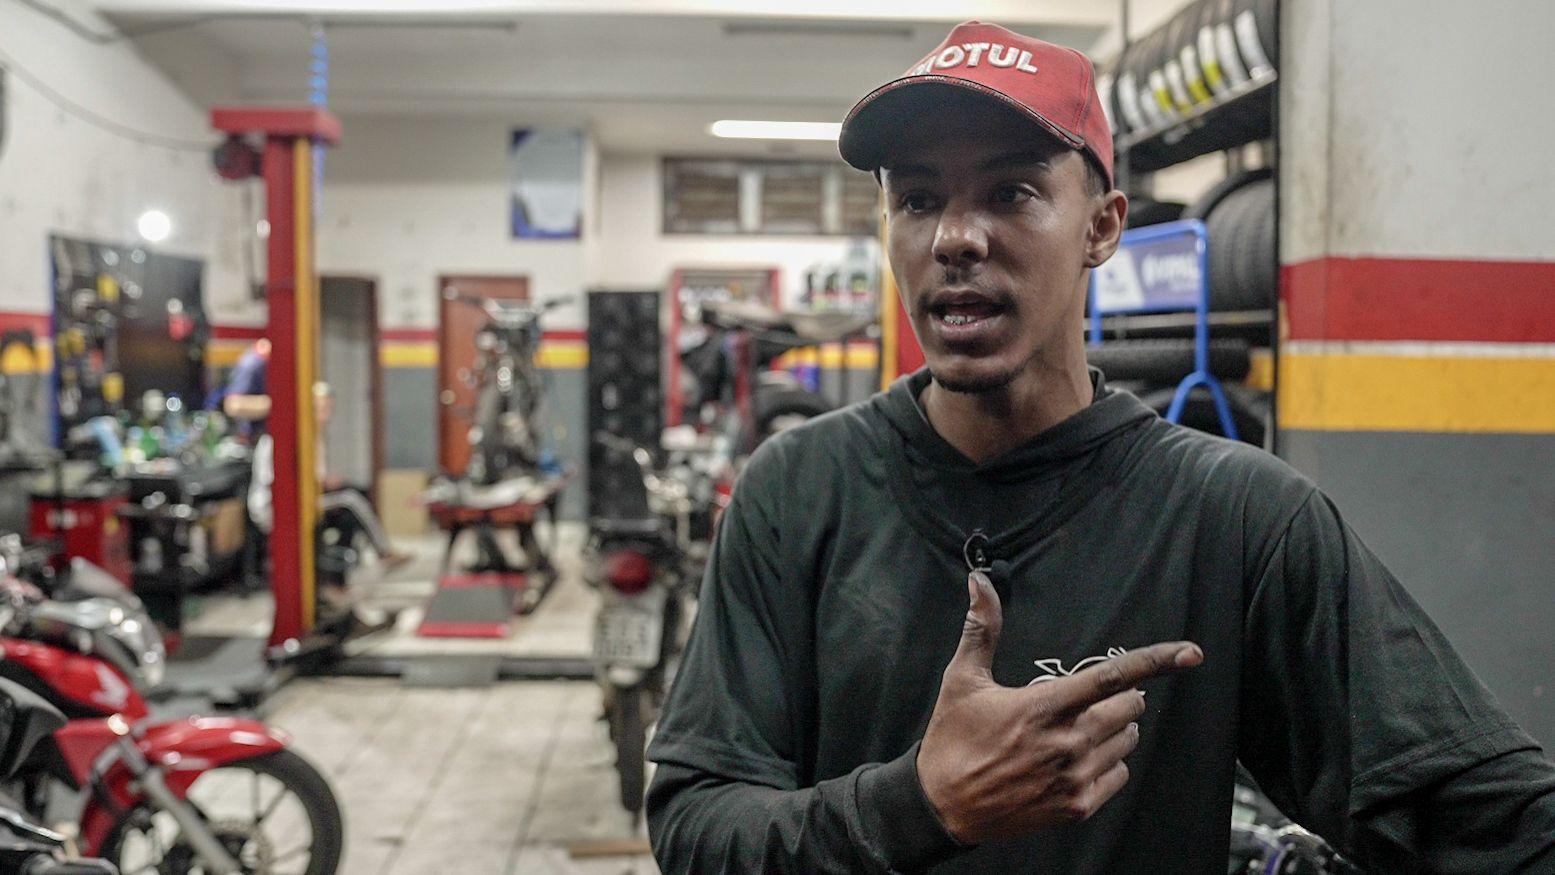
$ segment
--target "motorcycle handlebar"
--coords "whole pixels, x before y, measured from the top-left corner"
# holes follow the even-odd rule
[[[565,297],[554,297],[532,304],[527,301],[512,303],[477,295],[472,295],[461,292],[456,287],[448,286],[443,291],[444,300],[463,303],[480,309],[493,319],[510,318],[514,316],[537,316],[565,304],[571,298]]]

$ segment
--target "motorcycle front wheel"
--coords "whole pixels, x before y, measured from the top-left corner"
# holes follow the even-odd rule
[[[238,861],[244,875],[336,875],[343,851],[344,823],[337,801],[326,780],[308,761],[286,749],[267,754],[222,765],[201,774],[190,787],[186,800],[211,827],[217,838]],[[170,814],[142,806],[125,812],[112,829],[100,855],[118,865],[123,875],[205,875],[206,869]]]
[[[648,691],[640,686],[616,690],[610,715],[612,735],[616,748],[616,768],[618,773],[622,806],[636,818],[643,809],[646,778],[645,752]]]

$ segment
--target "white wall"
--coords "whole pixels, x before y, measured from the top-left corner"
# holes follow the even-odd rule
[[[587,284],[584,252],[595,232],[592,215],[597,161],[591,141],[586,147],[584,242],[511,239],[506,158],[510,131],[525,124],[479,121],[347,117],[343,122],[343,144],[327,156],[323,212],[316,239],[320,272],[360,275],[378,280],[381,324],[387,328],[429,328],[436,325],[439,274],[526,275],[533,299],[572,296],[572,303],[546,316],[546,328],[580,328],[584,322],[582,292]]]
[[[711,235],[666,235],[662,233],[661,157],[656,155],[606,154],[601,160],[600,227],[599,246],[592,251],[587,269],[590,287],[641,288],[664,287],[675,269],[690,267],[776,267],[781,270],[784,298],[791,303],[803,289],[805,272],[817,263],[841,261],[856,238],[830,237]]]
[[[244,291],[236,236],[237,193],[210,172],[209,151],[142,144],[101,130],[57,109],[16,72],[9,76],[6,141],[0,149],[0,310],[43,313],[50,309],[47,236],[51,233],[123,243],[136,241],[135,219],[148,208],[162,209],[173,219],[173,235],[156,249],[206,260],[206,306],[240,319],[253,317]],[[205,112],[182,95],[125,43],[93,45],[56,23],[17,3],[0,4],[0,51],[8,62],[41,79],[49,88],[90,111],[141,130],[196,143],[215,143]],[[59,3],[91,27],[106,31],[104,22],[82,12],[79,2]]]
[[[786,296],[798,295],[806,271],[817,263],[842,260],[853,240],[839,237],[662,235],[659,154],[595,154],[591,143],[586,167],[584,235],[580,242],[512,240],[509,235],[506,150],[511,129],[526,126],[524,121],[345,117],[342,144],[327,157],[323,216],[318,228],[318,262],[321,272],[364,275],[379,280],[381,320],[389,328],[427,328],[436,325],[438,274],[485,273],[527,275],[535,298],[574,295],[587,288],[663,288],[676,267],[779,267]],[[547,316],[548,328],[575,328],[583,326],[582,297],[573,304]]]

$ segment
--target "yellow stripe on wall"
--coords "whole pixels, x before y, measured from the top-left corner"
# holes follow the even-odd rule
[[[836,369],[843,366],[843,347],[838,344],[826,344],[819,347],[809,347],[788,351],[775,358],[773,362],[779,369],[800,366],[817,366],[828,369]],[[846,353],[847,369],[866,370],[875,368],[880,360],[880,351],[874,344],[857,344],[848,346]]]
[[[1281,428],[1341,431],[1397,431],[1463,433],[1555,433],[1555,357],[1519,355],[1427,356],[1327,353],[1287,353],[1281,357],[1277,409]]]
[[[205,363],[207,368],[226,368],[235,366],[243,354],[253,345],[251,341],[242,340],[214,339],[207,344],[205,354]]]
[[[379,345],[379,363],[386,368],[431,368],[437,366],[438,358],[436,343],[424,341],[385,341]],[[588,354],[586,343],[579,341],[544,341],[538,351],[537,362],[541,367],[557,369],[581,369],[587,366]],[[213,340],[207,347],[205,360],[208,367],[221,368],[232,367],[251,344],[246,341]],[[26,357],[17,352],[18,361],[24,361]]]
[[[50,373],[53,369],[53,352],[51,342],[45,338],[40,338],[35,342],[31,356],[22,346],[13,346],[7,349],[3,357],[0,357],[0,372],[9,375],[36,374]]]
[[[436,343],[412,341],[410,342],[385,342],[380,345],[379,356],[381,366],[387,368],[431,368],[436,366],[438,359]]]
[[[581,369],[587,366],[589,353],[586,343],[578,341],[566,341],[564,342],[542,342],[536,356],[536,363],[542,368],[565,369]]]

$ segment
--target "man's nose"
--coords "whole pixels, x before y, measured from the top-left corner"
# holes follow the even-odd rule
[[[945,266],[963,267],[976,264],[986,259],[988,252],[988,243],[986,233],[975,215],[963,210],[946,209],[941,215],[934,242],[933,252],[937,262]]]

